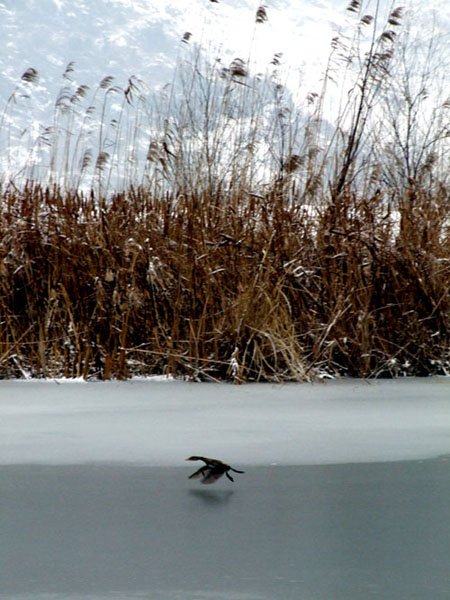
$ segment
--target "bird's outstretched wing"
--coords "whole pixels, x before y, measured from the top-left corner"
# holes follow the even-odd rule
[[[213,468],[209,470],[204,478],[201,482],[203,484],[212,484],[214,483],[223,476],[224,472],[222,471],[218,471]]]
[[[195,472],[189,476],[189,479],[198,479],[203,477],[204,478],[208,476],[210,469],[209,469],[206,467],[201,467]]]

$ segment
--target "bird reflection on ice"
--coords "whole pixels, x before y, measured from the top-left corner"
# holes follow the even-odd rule
[[[234,490],[221,490],[199,489],[192,489],[188,491],[190,495],[199,499],[206,504],[210,506],[219,505],[224,505],[228,503],[231,499],[232,495],[234,494]]]

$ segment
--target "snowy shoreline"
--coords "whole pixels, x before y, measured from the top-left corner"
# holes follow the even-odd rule
[[[179,466],[184,464],[184,458],[193,453],[214,456],[238,465],[303,465],[393,461],[430,458],[450,454],[450,378],[409,379],[366,381],[345,379],[317,384],[254,384],[240,386],[161,380],[133,380],[126,382],[92,382],[66,381],[63,385],[50,381],[0,381],[0,465],[35,464],[65,465],[70,464],[111,463],[153,466]]]

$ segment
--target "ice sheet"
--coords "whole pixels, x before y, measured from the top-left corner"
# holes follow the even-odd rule
[[[450,377],[368,382],[357,380],[344,380],[315,384],[290,384],[286,385],[254,384],[241,386],[154,380],[135,380],[127,382],[0,381],[0,464],[42,464],[133,463],[151,466],[171,466],[183,464],[184,458],[192,454],[216,457],[236,465],[291,465],[386,461],[406,459],[429,458],[450,453]]]

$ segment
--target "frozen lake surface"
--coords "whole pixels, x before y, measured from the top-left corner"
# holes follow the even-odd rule
[[[220,458],[231,463],[266,466],[273,464],[293,465],[380,461],[436,457],[450,452],[450,378],[386,380],[368,383],[357,380],[333,381],[319,384],[287,385],[253,384],[245,386],[188,383],[176,381],[80,382],[0,381],[0,464],[80,464],[96,462],[112,462],[141,464],[149,466],[179,466],[187,455],[196,454]]]
[[[342,381],[315,385],[256,385],[242,386],[142,381],[107,383],[0,382],[0,596],[6,600],[104,600],[109,599],[206,600],[448,600],[450,593],[450,379],[430,379],[375,382]],[[186,478],[198,465],[182,460],[193,453],[218,457],[246,471],[232,483],[224,478],[211,487]]]
[[[448,600],[450,587],[450,502],[449,461],[437,460],[363,464],[248,468],[246,475],[236,476],[234,485],[225,479],[213,487],[187,480],[186,469],[170,467],[90,466],[12,466],[0,468],[1,506],[0,596],[5,600],[114,599],[196,600],[200,599],[281,600]]]

